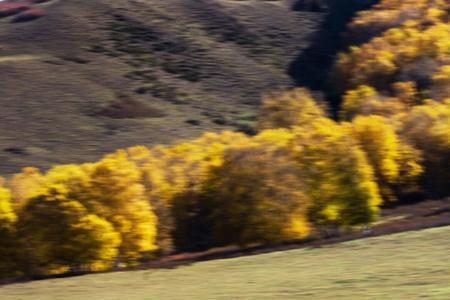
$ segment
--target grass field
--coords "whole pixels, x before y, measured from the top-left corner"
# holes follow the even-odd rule
[[[71,278],[39,281],[0,287],[0,300],[85,299],[93,300],[134,299],[257,299],[444,299],[450,299],[450,227],[437,228],[359,240],[321,248],[310,248],[197,263],[174,269],[154,269],[83,276]]]

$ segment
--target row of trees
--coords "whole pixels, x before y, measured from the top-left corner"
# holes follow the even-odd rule
[[[419,24],[422,28],[431,26],[443,22],[448,21],[448,15],[449,3],[445,0],[382,0],[370,10],[360,12],[348,26],[348,32],[346,35],[351,43],[356,43],[369,40],[374,37],[391,28],[399,27],[409,21],[413,21]]]
[[[371,10],[359,13],[349,26],[349,37],[364,37],[365,44],[351,46],[348,52],[342,53],[337,60],[335,74],[335,81],[341,92],[356,88],[360,85],[368,85],[386,93],[395,91],[394,83],[410,81],[415,83],[422,94],[419,96],[423,99],[430,97],[437,98],[449,97],[450,35],[449,13],[450,5],[446,0],[383,0]]]
[[[9,275],[28,274],[32,275],[60,273],[71,271],[96,270],[109,268],[119,259],[124,262],[131,263],[140,259],[143,255],[156,249],[155,241],[156,233],[155,225],[157,220],[144,194],[144,189],[140,181],[140,171],[123,153],[108,156],[94,164],[56,166],[43,175],[35,168],[25,168],[22,173],[17,174],[2,187],[0,201],[0,220],[2,227],[0,234],[1,253],[0,270],[9,269]]]
[[[419,190],[418,180],[422,174],[422,154],[408,142],[430,137],[425,146],[431,148],[436,165],[449,154],[448,149],[434,148],[433,143],[439,146],[448,130],[435,130],[443,119],[450,120],[450,102],[429,102],[390,118],[378,115],[358,115],[350,121],[336,122],[329,118],[307,90],[298,89],[268,96],[261,109],[260,133],[252,137],[233,132],[207,133],[195,140],[171,146],[158,146],[151,148],[140,146],[118,151],[95,163],[56,166],[43,174],[34,168],[27,168],[3,183],[0,192],[0,209],[1,269],[4,274],[49,274],[73,271],[106,269],[118,263],[133,264],[162,252],[194,250],[230,244],[265,243],[306,237],[313,232],[324,233],[370,223],[375,219],[383,199],[391,201]],[[426,173],[432,178],[450,175],[443,165]],[[445,180],[441,180],[441,188],[445,191]],[[426,117],[429,123],[421,122]]]
[[[428,196],[441,197],[449,195],[450,137],[449,111],[450,91],[450,25],[449,21],[450,3],[444,0],[427,0],[413,1],[383,0],[371,10],[359,13],[349,26],[349,37],[354,37],[353,41],[366,43],[350,47],[348,51],[340,54],[336,63],[333,76],[338,92],[343,94],[340,116],[342,120],[351,120],[359,115],[376,115],[386,118],[395,125],[395,129],[403,141],[408,144],[407,152],[420,151],[423,159],[422,165],[425,171],[421,179],[422,188]],[[404,172],[400,172],[402,178],[405,178]]]
[[[417,8],[437,17],[420,25],[416,19],[424,13],[414,13],[398,24],[392,22],[376,37],[340,56],[335,67],[343,95],[339,121],[328,118],[325,104],[316,100],[307,89],[299,89],[267,95],[261,107],[257,135],[253,136],[233,132],[207,133],[197,139],[169,146],[144,147],[138,146],[117,151],[94,163],[56,166],[44,173],[34,168],[26,168],[20,173],[0,182],[0,276],[10,276],[63,273],[72,271],[101,270],[120,264],[133,264],[160,254],[233,244],[269,243],[289,239],[303,238],[312,234],[327,234],[360,225],[365,225],[375,220],[383,201],[392,202],[420,193],[437,197],[448,195],[450,178],[450,114],[448,54],[450,37],[447,18],[428,7],[439,9],[443,1],[421,1]],[[375,7],[373,15],[363,13],[355,20],[353,27],[380,21],[372,16],[384,16],[384,11],[389,11],[389,20],[398,19],[396,11],[411,7],[410,1],[400,1],[405,5],[391,6],[399,1],[385,0]],[[424,75],[415,78],[409,70],[421,61],[432,62]]]

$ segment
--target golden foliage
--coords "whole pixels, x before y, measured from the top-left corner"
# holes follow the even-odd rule
[[[105,269],[112,265],[117,254],[120,241],[120,237],[109,222],[89,213],[85,207],[77,201],[68,198],[69,191],[63,185],[53,185],[45,194],[29,200],[28,204],[21,210],[18,226],[25,257],[24,266],[26,274],[51,274],[69,270],[73,271]]]
[[[300,171],[300,177],[305,185],[305,192],[311,199],[311,206],[308,213],[310,221],[320,226],[348,227],[358,224],[370,223],[377,216],[378,208],[382,201],[379,195],[378,188],[373,176],[373,171],[364,154],[351,135],[347,133],[344,126],[336,123],[329,119],[319,119],[313,123],[311,128],[294,127],[293,131],[294,135],[292,149]]]
[[[410,112],[398,115],[399,122],[401,126],[400,132],[416,147],[422,151],[425,161],[425,180],[428,193],[434,196],[441,197],[449,194],[450,173],[450,100],[446,100],[442,103],[430,100],[421,105],[414,107]]]
[[[142,173],[133,162],[128,159],[125,151],[119,151],[95,163],[78,165],[64,165],[56,166],[43,175],[34,169],[26,169],[20,174],[13,176],[10,185],[13,194],[18,202],[20,234],[23,239],[26,261],[31,269],[24,272],[29,273],[47,274],[65,272],[69,270],[97,270],[110,267],[116,261],[131,263],[137,260],[144,254],[155,249],[156,224],[157,220],[144,193],[144,188],[140,182]],[[52,222],[60,222],[53,226]]]
[[[405,77],[409,80],[414,80],[423,76],[431,78],[434,68],[434,64],[438,66],[448,64],[450,52],[450,23],[438,23],[424,29],[414,22],[406,22],[402,26],[389,29],[380,36],[376,37],[369,42],[360,46],[356,46],[350,47],[349,53],[340,53],[336,67],[336,76],[337,80],[336,84],[342,91],[356,87],[360,85],[370,85],[380,89],[388,89],[391,83],[398,81]],[[412,75],[408,70],[413,68],[414,64],[418,66]],[[421,71],[423,74],[413,74]],[[428,64],[425,66],[420,66],[420,64]],[[431,71],[431,75],[426,73]]]
[[[298,171],[291,158],[287,144],[292,135],[286,130],[267,130],[246,145],[236,145],[226,150],[224,154],[224,162],[221,166],[212,168],[210,176],[204,184],[202,192],[200,196],[208,212],[207,217],[210,223],[214,245],[264,243],[305,237],[310,230],[309,222],[306,217],[306,212],[309,206],[309,199],[302,189],[302,183],[298,175]]]
[[[17,217],[12,207],[10,190],[4,187],[4,179],[0,177],[0,230],[11,230],[13,225],[15,222]]]
[[[340,54],[335,65],[335,82],[338,94],[343,94],[339,123],[327,118],[325,108],[304,88],[270,94],[265,97],[260,110],[259,133],[252,137],[233,132],[207,133],[196,139],[167,146],[158,145],[150,148],[138,146],[116,151],[93,163],[55,166],[44,174],[34,168],[26,168],[5,183],[0,182],[0,276],[18,275],[21,266],[24,274],[50,274],[83,270],[100,270],[122,262],[130,264],[137,262],[158,250],[163,253],[179,250],[194,250],[216,245],[264,243],[306,237],[310,232],[351,227],[372,222],[376,218],[383,199],[392,201],[423,188],[433,197],[448,196],[450,153],[450,24],[448,20],[449,2],[442,0],[382,0],[372,11],[359,13],[350,26],[350,32],[366,42]],[[20,256],[24,264],[19,266],[4,258]],[[428,96],[437,99],[424,101]]]
[[[82,196],[82,202],[89,210],[113,224],[114,228],[120,235],[121,240],[120,249],[120,255],[125,261],[132,262],[138,259],[141,253],[148,252],[156,249],[155,241],[156,235],[156,227],[157,219],[151,208],[150,204],[145,197],[145,189],[141,182],[141,174],[136,164],[128,158],[126,151],[120,150],[115,153],[107,156],[98,162],[88,166],[89,182],[88,187]]]
[[[417,100],[418,94],[417,88],[415,82],[407,81],[409,82],[396,82],[392,84],[393,93],[396,98],[402,103],[409,107],[413,106],[413,105],[417,104]]]
[[[404,111],[408,108],[405,102],[400,99],[402,98],[388,97],[381,95],[373,88],[369,86],[363,85],[355,89],[347,91],[343,97],[343,101],[340,113],[340,118],[344,120],[350,120],[358,115],[377,115],[389,117]]]
[[[350,130],[367,156],[367,157],[375,172],[375,176],[383,199],[393,201],[397,200],[397,195],[403,191],[411,192],[417,189],[416,181],[423,171],[420,162],[421,159],[418,153],[409,146],[400,140],[393,125],[391,125],[389,120],[382,116],[359,116],[354,119],[351,125]]]
[[[436,99],[443,99],[450,98],[450,62],[449,64],[441,66],[435,73],[432,78],[433,84],[433,88]]]
[[[16,263],[14,260],[16,257],[15,253],[16,249],[15,240],[16,239],[15,232],[15,228],[17,217],[13,209],[11,201],[11,195],[9,190],[3,186],[5,181],[0,176],[0,278],[8,276],[14,275],[17,268]]]
[[[364,37],[371,37],[393,27],[397,27],[406,22],[411,21],[420,22],[421,27],[428,27],[441,22],[448,20],[448,12],[450,8],[449,2],[445,0],[382,0],[370,10],[361,12],[356,16],[349,26],[349,30],[350,34],[354,39]]]
[[[401,169],[397,180],[403,190],[412,190],[417,177],[422,172],[422,182],[429,195],[440,196],[447,194],[449,178],[443,165],[448,166],[448,120],[446,104],[450,94],[450,32],[449,14],[450,2],[442,0],[383,0],[368,11],[359,13],[349,27],[349,32],[357,40],[366,34],[369,38],[365,44],[350,47],[349,51],[340,54],[335,66],[334,81],[339,93],[344,93],[341,115],[343,119],[350,120],[358,115],[379,115],[391,119],[383,121],[393,125],[402,142],[396,151],[400,155],[402,164],[407,168]],[[384,195],[394,187],[387,189],[385,184],[380,183],[381,170],[378,166],[378,179]],[[423,153],[425,170],[420,170],[418,149]],[[376,130],[383,131],[383,125],[379,121],[371,131]],[[425,100],[430,97],[434,97],[437,101]],[[369,153],[375,150],[365,149]],[[384,143],[380,141],[379,146]]]
[[[27,200],[32,198],[40,194],[44,181],[43,175],[41,173],[37,168],[27,167],[22,170],[22,172],[14,175],[11,180],[9,180],[8,184],[11,189],[14,205],[17,210],[20,210],[21,207],[27,204]]]
[[[324,109],[320,106],[309,91],[303,88],[300,88],[278,93],[273,93],[265,97],[261,106],[259,114],[259,129],[284,128],[289,128],[293,126],[303,126],[318,118],[325,117]]]
[[[133,147],[127,150],[130,157],[140,168],[142,177],[142,182],[145,187],[145,196],[152,206],[159,219],[158,228],[157,244],[162,252],[169,252],[173,250],[172,234],[174,223],[171,212],[174,208],[172,206],[174,198],[188,191],[197,191],[206,179],[210,168],[222,165],[222,154],[225,149],[231,145],[236,144],[246,144],[250,139],[243,134],[226,131],[219,134],[215,133],[206,133],[197,139],[171,146],[157,146],[150,149],[143,147]]]

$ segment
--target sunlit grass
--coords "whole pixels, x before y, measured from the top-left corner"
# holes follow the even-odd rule
[[[0,288],[1,300],[84,299],[94,300],[125,299],[274,299],[438,299],[450,299],[450,227],[444,227],[359,240],[322,248],[302,249],[229,259],[197,263],[175,269],[135,271],[93,275],[63,279],[50,280],[11,285]]]
[[[36,60],[44,58],[44,56],[34,55],[28,55],[24,54],[22,55],[15,55],[1,56],[0,54],[0,63],[11,62],[16,62],[25,61]]]

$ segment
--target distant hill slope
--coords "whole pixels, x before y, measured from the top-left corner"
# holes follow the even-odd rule
[[[162,299],[287,299],[425,299],[446,300],[450,298],[450,275],[448,264],[450,257],[450,227],[442,227],[353,241],[320,248],[308,248],[229,259],[204,262],[169,270],[165,269],[153,269],[82,276],[62,279],[43,280],[0,287],[1,300],[33,300],[56,299],[76,300],[149,299],[155,300]]]
[[[117,148],[138,144],[168,143],[174,140],[195,136],[206,130],[219,130],[230,128],[245,130],[254,117],[254,108],[262,92],[292,86],[293,82],[287,74],[288,66],[302,50],[307,48],[325,17],[324,13],[293,11],[294,0],[265,1],[255,0],[240,1],[224,0],[144,0],[140,1],[120,0],[52,0],[38,6],[46,11],[46,16],[30,22],[12,23],[12,17],[0,18],[0,174],[14,172],[25,166],[47,167],[55,163],[89,161]]]

